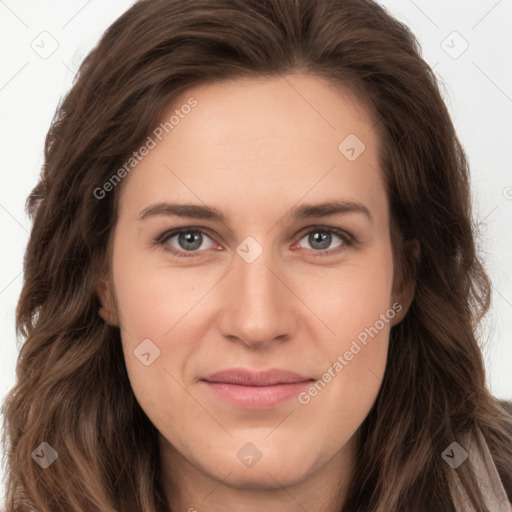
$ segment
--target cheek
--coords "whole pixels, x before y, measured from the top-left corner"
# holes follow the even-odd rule
[[[363,422],[375,401],[382,383],[386,367],[391,321],[396,311],[386,301],[372,301],[372,304],[366,303],[367,310],[357,315],[351,315],[349,310],[332,322],[337,333],[336,337],[325,338],[321,347],[317,347],[324,354],[323,372],[315,382],[299,396],[299,403],[303,404],[309,418],[322,418],[321,422],[328,422],[330,426],[325,429],[330,438],[329,445],[334,449],[338,449],[340,439],[347,440]]]
[[[392,306],[393,302],[392,296],[393,266],[391,247],[387,238],[383,237],[372,250],[360,255],[355,256],[335,269],[319,269],[314,276],[306,275],[296,281],[301,284],[296,288],[302,297],[307,297],[307,304],[311,310],[323,323],[324,333],[317,338],[327,340],[329,346],[339,349],[348,349],[351,341],[361,333],[361,341],[364,342],[364,329],[371,328],[377,322],[377,329],[387,334],[381,319]],[[325,336],[326,328],[330,331],[331,336]],[[393,318],[395,313],[392,309],[388,314]],[[386,327],[389,322],[385,321]]]
[[[315,283],[322,286],[323,293],[310,294],[308,306],[322,319],[321,327],[316,334],[318,349],[323,353],[324,371],[318,383],[304,397],[304,402],[319,395],[318,404],[330,400],[341,405],[339,409],[333,407],[332,411],[338,410],[340,415],[350,413],[346,418],[357,416],[357,410],[364,417],[376,396],[385,372],[391,322],[400,309],[400,305],[393,306],[392,292],[393,264],[390,244],[384,240],[377,250],[362,261],[345,267]]]
[[[147,254],[135,254],[123,245],[121,233],[113,255],[113,276],[120,323],[132,343],[140,342],[145,338],[153,338],[161,341],[189,311],[195,307],[209,287],[207,283],[200,283],[197,269],[191,268],[166,266],[165,263],[157,267],[152,264],[153,258]],[[202,275],[203,281],[206,274],[203,271]]]

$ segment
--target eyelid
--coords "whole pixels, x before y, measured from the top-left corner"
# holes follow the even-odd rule
[[[294,247],[307,235],[315,231],[333,234],[342,240],[342,245],[332,249],[316,250],[312,249],[309,250],[313,257],[322,257],[337,256],[351,247],[357,246],[357,241],[354,236],[345,230],[337,227],[333,227],[322,225],[315,225],[313,226],[309,226],[300,231],[300,236],[297,244],[294,244]]]
[[[165,231],[154,240],[154,245],[162,246],[167,251],[178,256],[191,257],[196,257],[202,253],[206,252],[206,250],[197,251],[190,251],[187,255],[187,251],[171,248],[167,242],[171,238],[176,236],[183,232],[198,232],[203,235],[207,235],[215,244],[217,244],[216,240],[211,235],[209,229],[195,226],[185,226],[183,227],[177,228]]]
[[[340,237],[345,238],[349,241],[355,243],[356,240],[354,236],[347,231],[341,228],[332,226],[322,225],[311,225],[313,226],[308,226],[302,229],[298,232],[296,236],[300,234],[301,238],[306,234],[316,230],[326,232],[333,233]]]

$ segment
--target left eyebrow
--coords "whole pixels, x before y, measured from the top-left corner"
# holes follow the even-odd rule
[[[357,201],[337,200],[320,203],[302,204],[291,209],[285,216],[286,219],[297,220],[348,214],[353,213],[364,214],[373,225],[373,218],[369,209],[364,205]],[[206,219],[220,222],[226,224],[228,220],[226,215],[216,208],[204,205],[190,204],[183,204],[163,202],[159,202],[148,206],[139,213],[138,219],[141,220],[156,216],[171,216],[184,217],[196,219]]]
[[[356,213],[362,214],[367,217],[369,221],[373,224],[373,218],[368,207],[357,201],[337,200],[314,204],[302,204],[290,210],[290,212],[284,217],[298,220],[319,217],[323,217]]]

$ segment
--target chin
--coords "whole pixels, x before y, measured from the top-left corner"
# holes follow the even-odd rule
[[[208,472],[210,468],[214,470],[216,479],[224,480],[225,484],[235,487],[251,489],[265,489],[296,484],[305,479],[311,470],[314,462],[309,463],[309,457],[301,452],[293,451],[293,447],[288,447],[286,455],[280,449],[272,450],[272,447],[261,448],[261,459],[251,465],[246,465],[237,455],[237,450],[233,452],[234,460],[230,457],[226,460],[225,454],[213,457],[214,463],[203,466]],[[249,448],[245,453],[251,453]],[[220,469],[222,474],[218,474]]]
[[[224,480],[226,474],[217,475],[217,478],[224,481],[224,484],[235,488],[259,490],[278,489],[283,487],[292,486],[299,483],[307,477],[307,470],[299,470],[291,464],[283,465],[282,463],[278,465],[266,464],[261,460],[257,465],[251,468],[238,467]]]

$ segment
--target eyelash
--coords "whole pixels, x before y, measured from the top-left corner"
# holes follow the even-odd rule
[[[177,257],[191,258],[200,257],[196,254],[206,251],[188,251],[190,252],[176,250],[168,244],[168,240],[173,237],[182,233],[198,232],[207,236],[213,240],[211,236],[209,236],[207,232],[202,229],[191,226],[190,227],[180,228],[165,232],[158,236],[154,241],[154,245],[161,247],[166,251]],[[333,234],[339,237],[343,242],[337,249],[328,249],[316,251],[312,250],[315,257],[331,256],[339,253],[345,250],[349,247],[357,245],[354,237],[348,233],[337,228],[329,228],[321,226],[316,226],[303,234],[299,240],[312,233],[319,232]]]

